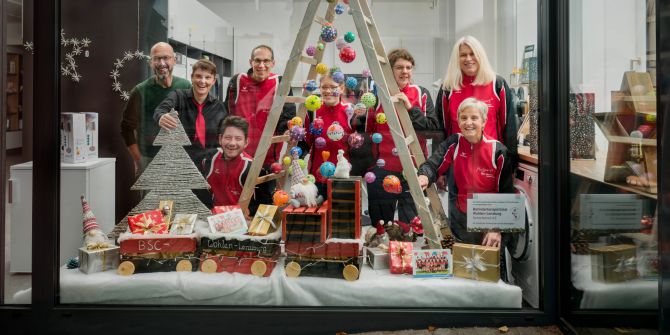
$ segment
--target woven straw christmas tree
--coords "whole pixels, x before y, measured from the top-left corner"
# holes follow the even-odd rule
[[[174,200],[173,213],[197,214],[199,220],[204,220],[210,215],[210,211],[195,195],[191,189],[208,189],[208,184],[183,147],[192,144],[180,122],[176,128],[169,131],[161,128],[152,145],[161,146],[160,150],[130,190],[146,190],[150,191],[119,223],[109,237],[115,238],[127,229],[127,216],[130,216],[157,209],[161,200]],[[176,119],[180,120],[174,109],[170,114]]]

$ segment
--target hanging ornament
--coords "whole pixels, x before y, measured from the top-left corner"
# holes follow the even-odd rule
[[[354,105],[354,109],[357,110],[365,110],[368,108],[364,105],[366,104],[360,103],[358,103]]]
[[[344,40],[348,43],[353,43],[351,42],[355,41],[355,34],[352,32],[347,32],[344,37]]]
[[[351,104],[347,104],[345,111],[346,114],[348,119],[351,119],[354,113],[354,110]]]
[[[363,69],[362,72],[362,76],[365,78],[369,78],[371,75],[371,73],[369,69]]]
[[[373,133],[372,138],[372,142],[377,144],[381,143],[383,138],[381,134],[379,133]]]
[[[285,156],[283,159],[283,161],[284,165],[289,166],[291,163],[291,158],[289,156]]]
[[[325,45],[321,42],[318,42],[316,48],[318,49],[316,50],[323,51],[325,49]]]
[[[373,93],[369,92],[362,94],[360,101],[368,108],[370,108],[374,107],[377,101],[375,96]]]
[[[336,142],[337,141],[341,140],[344,135],[344,131],[343,127],[338,123],[340,122],[334,122],[328,127],[327,131],[327,135],[331,140]]]
[[[311,95],[306,98],[305,105],[306,109],[310,111],[315,111],[320,108],[322,104],[321,100],[318,96],[314,95]]]
[[[321,36],[321,40],[328,43],[329,42],[334,42],[337,37],[337,32],[336,28],[331,25],[324,25],[322,28],[320,38]]]
[[[332,176],[334,174],[335,170],[335,165],[331,162],[324,162],[320,167],[319,171],[324,178],[328,178]]]
[[[303,119],[298,116],[294,117],[290,120],[290,126],[297,126],[302,127],[303,125]]]
[[[298,159],[298,164],[301,169],[305,169],[306,165],[306,164],[305,160],[301,159]]]
[[[316,53],[316,47],[312,45],[311,45],[307,47],[305,51],[307,55],[313,57]]]
[[[341,48],[339,55],[340,60],[345,63],[350,63],[355,59],[356,55],[356,53],[354,49],[348,46]]]
[[[339,15],[341,15],[345,10],[345,6],[342,4],[337,4],[335,7],[335,13]]]
[[[343,38],[339,37],[341,38],[337,38],[336,43],[336,47],[339,51],[340,50],[344,47],[347,46],[347,43]]]
[[[303,152],[301,148],[297,146],[295,146],[290,149],[290,153],[292,157],[296,156],[299,157],[301,156]]]
[[[376,165],[381,168],[385,166],[385,160],[383,159],[379,159],[376,161]]]
[[[331,75],[333,80],[334,81],[338,84],[341,84],[344,80],[345,76],[344,75],[341,71],[336,71],[338,72],[335,72]]]
[[[398,194],[402,192],[402,189],[400,181],[398,177],[394,175],[388,175],[384,178],[383,183],[383,187],[385,191],[391,193]]]
[[[276,162],[274,163],[272,163],[270,167],[271,172],[275,174],[280,173],[282,170],[282,165]]]
[[[386,117],[385,113],[378,113],[376,116],[376,122],[379,124],[385,124],[387,120]]]
[[[349,4],[349,0],[342,0],[344,4]]]
[[[391,152],[393,156],[398,156],[398,150],[395,146],[392,150],[392,152]]]
[[[317,149],[321,149],[325,147],[326,146],[326,142],[325,138],[321,137],[317,137],[315,141],[315,146]]]
[[[297,141],[301,141],[304,140],[306,133],[305,128],[296,125],[291,128],[289,135],[291,140]]]
[[[374,183],[374,182],[376,179],[376,175],[372,172],[368,172],[364,175],[365,181],[369,184]]]
[[[348,77],[345,83],[346,87],[352,90],[356,89],[358,82],[356,78],[354,77]]]
[[[305,88],[306,91],[311,92],[315,91],[318,87],[318,86],[315,80],[308,80],[305,84],[304,88]]]
[[[348,137],[347,141],[350,147],[351,148],[355,149],[359,148],[364,144],[365,140],[364,136],[360,133],[359,132],[355,132],[351,134]]]
[[[327,161],[329,159],[330,155],[330,151],[325,150],[321,152],[322,157],[324,161]]]
[[[282,206],[288,203],[290,197],[289,196],[287,192],[282,190],[277,190],[273,195],[273,204],[276,206]]]
[[[329,70],[327,65],[323,63],[320,63],[316,65],[316,72],[321,75],[324,75],[328,73],[328,69]]]

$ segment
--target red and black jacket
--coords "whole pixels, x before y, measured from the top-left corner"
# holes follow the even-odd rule
[[[211,187],[211,191],[213,196],[213,202],[214,206],[236,205],[242,192],[247,175],[251,166],[252,158],[247,153],[243,152],[238,156],[231,160],[225,160],[222,148],[219,148],[215,155],[205,163],[208,168],[207,181]]]

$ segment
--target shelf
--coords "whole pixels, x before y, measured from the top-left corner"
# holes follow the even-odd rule
[[[601,158],[594,160],[571,160],[570,172],[573,174],[601,183],[615,187],[619,189],[640,195],[648,198],[657,199],[657,194],[649,192],[644,189],[625,184],[606,182],[604,180],[606,160]]]

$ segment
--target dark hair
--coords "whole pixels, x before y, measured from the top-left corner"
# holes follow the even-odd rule
[[[246,138],[248,134],[249,123],[244,118],[234,115],[230,115],[232,116],[228,116],[221,121],[219,125],[219,134],[223,134],[228,127],[233,127],[238,128],[242,130]]]
[[[201,70],[209,72],[214,75],[216,76],[217,72],[216,65],[212,62],[209,60],[205,59],[201,59],[199,60],[193,64],[192,69],[194,73],[197,70]]]
[[[394,66],[397,60],[400,59],[404,59],[410,62],[413,66],[415,65],[415,61],[413,57],[409,52],[407,49],[401,48],[399,49],[395,49],[389,52],[388,57],[389,63],[393,66]]]
[[[271,54],[271,60],[274,60],[274,53],[273,49],[269,46],[264,44],[262,44],[253,48],[251,52],[250,59],[252,59],[253,61],[254,56],[254,52],[259,49],[264,49],[268,50]]]

